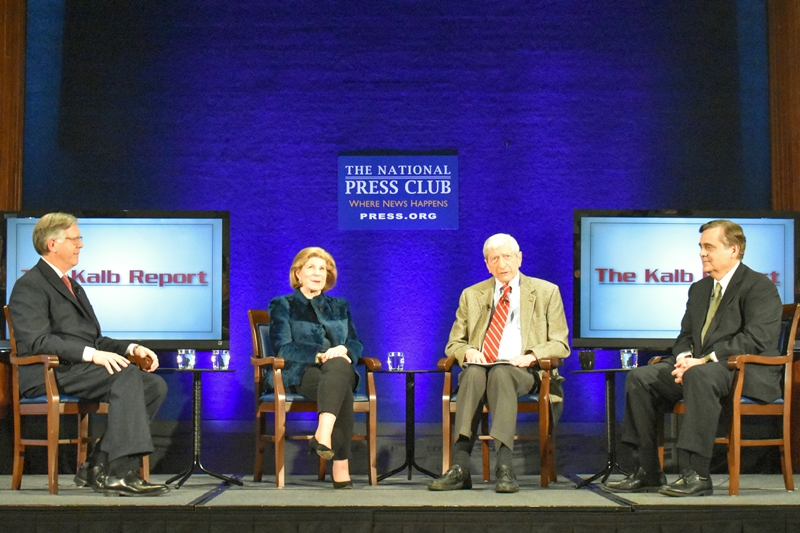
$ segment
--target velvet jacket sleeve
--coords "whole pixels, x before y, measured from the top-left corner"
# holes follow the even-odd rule
[[[270,343],[274,354],[287,360],[284,378],[286,386],[298,385],[305,369],[315,363],[316,354],[322,352],[326,337],[331,346],[344,345],[353,364],[357,363],[363,352],[363,346],[356,334],[347,301],[341,298],[332,298],[323,294],[309,301],[296,293],[288,296],[275,298],[270,302],[269,309],[271,318],[270,335]]]

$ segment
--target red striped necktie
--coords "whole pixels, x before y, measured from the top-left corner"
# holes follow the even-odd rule
[[[512,288],[507,285],[502,288],[503,292],[496,306],[484,341],[483,353],[487,362],[495,362],[498,357],[500,344],[504,328],[508,319],[510,304],[509,294]]]
[[[76,298],[75,293],[69,279],[66,275],[63,275],[61,279],[64,283],[72,295]]]

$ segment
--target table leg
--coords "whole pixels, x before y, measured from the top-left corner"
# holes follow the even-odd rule
[[[201,378],[201,372],[192,372],[193,376],[193,420],[192,425],[193,447],[193,461],[189,468],[168,479],[165,484],[169,484],[180,478],[180,480],[175,488],[179,489],[190,476],[197,470],[201,471],[228,483],[235,484],[239,486],[244,486],[240,480],[209,471],[202,464],[200,459],[201,451],[201,413],[202,401],[201,391],[202,387]]]
[[[575,488],[578,489],[582,488],[602,477],[601,483],[605,483],[609,476],[615,468],[621,471],[616,461],[616,451],[615,447],[616,439],[616,397],[615,372],[605,372],[606,398],[606,425],[607,447],[607,463],[605,468],[591,477],[584,480],[577,484]]]
[[[412,469],[416,468],[418,471],[434,478],[438,478],[439,476],[425,469],[417,464],[415,460],[415,374],[412,372],[406,372],[406,417],[405,440],[406,455],[404,463],[399,467],[389,472],[378,477],[378,482],[396,474],[408,468],[408,479],[412,480]]]

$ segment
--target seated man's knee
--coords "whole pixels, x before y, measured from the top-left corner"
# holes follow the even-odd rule
[[[459,388],[467,385],[482,384],[486,382],[486,373],[481,367],[475,366],[469,366],[460,373],[458,378]]]
[[[489,387],[506,383],[511,379],[512,374],[517,367],[514,367],[510,365],[498,365],[489,372],[487,380]]]
[[[161,399],[163,400],[166,396],[168,391],[168,387],[165,380],[159,375],[148,373],[144,373],[142,377],[144,382],[145,387],[149,392],[148,396]]]

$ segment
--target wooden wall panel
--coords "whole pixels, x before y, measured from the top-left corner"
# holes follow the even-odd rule
[[[800,210],[800,3],[792,0],[768,0],[769,83],[773,208],[777,210]]]
[[[16,210],[21,208],[22,194],[22,166],[25,52],[26,6],[25,0],[3,0],[0,5],[0,210]],[[10,411],[10,372],[6,354],[0,354],[0,418],[5,418]]]

